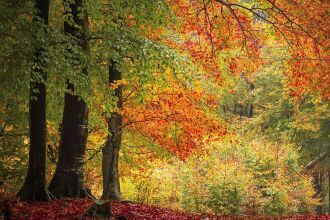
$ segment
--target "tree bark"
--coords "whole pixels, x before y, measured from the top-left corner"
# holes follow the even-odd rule
[[[121,137],[122,117],[118,111],[111,114],[108,120],[108,129],[109,133],[105,145],[102,150],[102,163],[103,185],[103,190],[102,199],[107,200],[120,200],[121,197],[120,192],[120,184],[119,179],[118,166],[119,152],[121,144]],[[114,83],[118,80],[122,79],[121,73],[117,70],[115,66],[115,62],[111,60],[109,66],[109,83],[110,85]],[[122,106],[122,85],[116,88],[114,92],[117,99],[117,107],[119,111]]]
[[[59,158],[56,170],[53,178],[49,186],[50,191],[56,198],[69,197],[84,197],[89,194],[84,187],[83,174],[84,156],[85,156],[87,136],[88,110],[86,103],[81,98],[74,94],[74,85],[68,81],[68,91],[65,95],[63,119],[62,120],[61,139],[59,151]],[[86,53],[88,52],[87,29],[87,16],[81,16],[82,0],[75,0],[72,4],[70,0],[64,0],[64,5],[69,7],[65,13],[72,15],[75,25],[71,24],[66,21],[64,24],[64,32],[69,35],[74,36],[78,39],[78,43]],[[83,67],[82,74],[87,75],[87,68]]]
[[[45,69],[46,67],[46,63],[42,57],[45,52],[44,48],[40,47],[35,49],[35,67],[31,75],[29,109],[29,130],[30,142],[29,155],[28,172],[23,186],[18,193],[18,197],[23,201],[46,201],[50,199],[45,184],[45,171],[46,149],[46,135],[47,131],[46,124],[46,87],[44,83],[47,74]],[[49,0],[35,0],[35,9],[38,11],[33,21],[38,21],[40,18],[46,26],[48,24],[49,4]],[[38,76],[43,79],[38,80]]]
[[[329,153],[327,152],[317,157],[307,164],[305,168],[307,170],[311,170],[322,161],[327,157],[328,157]]]
[[[322,196],[323,189],[322,185],[323,179],[323,171],[321,170],[319,170],[315,172],[313,176],[314,180],[314,187],[316,194],[320,199],[320,204],[317,205],[316,209],[316,213],[319,214],[323,214],[323,194]]]
[[[99,201],[99,202],[96,201],[93,205],[93,206],[88,209],[85,214],[85,216],[95,218],[108,218],[112,217],[112,214],[110,206],[111,206],[109,201],[103,202]]]
[[[328,214],[330,214],[330,165],[328,162]]]
[[[252,103],[248,105],[248,117],[251,118],[253,117],[253,108],[254,108]]]

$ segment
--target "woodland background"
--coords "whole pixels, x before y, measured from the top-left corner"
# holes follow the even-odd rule
[[[329,148],[330,136],[329,88],[330,84],[329,65],[329,1],[235,0],[137,0],[46,0],[42,1],[0,0],[0,201],[17,195],[23,201],[47,201],[52,199],[92,197],[107,200],[124,200],[197,213],[207,213],[221,215],[251,215],[282,216],[311,213],[325,214],[330,212]]]

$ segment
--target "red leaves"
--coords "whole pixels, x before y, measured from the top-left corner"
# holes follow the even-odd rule
[[[82,215],[85,211],[92,203],[92,201],[87,199],[66,199],[62,200],[56,200],[48,202],[25,203],[17,201],[11,202],[11,207],[12,219],[68,219],[77,218]]]
[[[324,67],[329,66],[330,62],[329,63],[328,57],[324,57],[321,61],[317,59],[309,59],[312,55],[305,57],[302,52],[298,51],[290,61],[291,66],[291,70],[288,74],[289,82],[289,86],[293,91],[291,95],[298,98],[302,98],[305,94],[314,93],[318,93],[323,99],[328,100],[330,96],[330,77],[328,68]]]
[[[215,219],[224,220],[243,219],[262,220],[269,219],[296,220],[325,220],[330,219],[330,215],[308,216],[298,216],[277,218],[261,217],[256,216],[236,217],[193,214],[189,214],[178,211],[140,204],[116,202],[111,203],[112,212],[114,216],[121,216],[130,220],[141,219],[159,219],[174,220],[178,219],[182,220],[189,219],[210,219],[208,220]],[[42,203],[40,202],[31,204],[18,202],[17,201],[11,202],[12,219],[90,219],[82,217],[86,211],[93,203],[93,201],[89,199],[65,199],[63,200],[56,200],[49,202]]]

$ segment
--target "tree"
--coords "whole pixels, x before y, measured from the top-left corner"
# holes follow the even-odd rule
[[[121,144],[122,128],[122,117],[119,111],[121,110],[122,104],[122,85],[118,84],[118,80],[122,80],[122,74],[115,68],[118,68],[113,60],[110,60],[109,67],[109,86],[114,86],[114,95],[117,100],[116,105],[117,111],[110,113],[110,116],[107,122],[108,124],[108,133],[106,142],[102,150],[102,166],[103,186],[103,190],[102,199],[107,200],[111,199],[114,200],[120,200],[120,187],[118,167],[119,153],[120,148]]]
[[[114,90],[114,97],[116,100],[116,110],[110,113],[110,116],[107,120],[108,128],[108,132],[105,144],[102,149],[102,166],[103,188],[102,201],[95,201],[92,207],[87,210],[86,215],[89,216],[98,217],[96,216],[108,217],[112,215],[109,200],[120,200],[121,198],[119,176],[118,164],[119,160],[119,153],[121,145],[122,131],[122,117],[119,111],[121,110],[122,104],[122,85],[120,85],[120,81],[122,78],[122,74],[117,68],[115,61],[109,58],[109,87],[112,87]]]
[[[101,111],[100,115],[111,115],[108,117],[103,117],[100,123],[105,122],[108,132],[104,146],[102,150],[102,160],[103,192],[102,199],[107,200],[111,199],[116,200],[120,200],[120,190],[118,164],[122,132],[122,116],[120,112],[122,107],[122,86],[120,81],[122,80],[122,73],[118,71],[118,66],[124,66],[125,70],[132,69],[139,70],[133,73],[129,71],[124,72],[134,76],[127,76],[128,80],[134,81],[139,74],[139,80],[143,81],[152,78],[143,70],[147,69],[144,65],[149,61],[154,64],[155,60],[146,60],[146,55],[154,54],[156,49],[159,52],[154,43],[149,40],[147,36],[151,28],[161,26],[165,24],[167,19],[164,15],[167,10],[167,3],[162,1],[140,1],[138,7],[136,1],[118,1],[107,1],[100,3],[101,10],[94,10],[95,1],[91,1],[88,8],[91,12],[91,23],[96,24],[91,27],[91,32],[95,36],[90,38],[95,41],[95,48],[93,48],[96,53],[97,60],[105,60],[95,65],[99,72],[104,72],[101,66],[109,60],[109,70],[107,79],[108,83],[104,83],[104,77],[97,76],[96,82],[102,80],[97,89],[100,89],[105,98],[99,103]],[[147,52],[141,55],[142,49],[149,46],[154,48],[151,52],[150,48],[143,49]],[[99,131],[100,124],[96,125]],[[146,15],[146,10],[151,12]],[[98,20],[92,20],[95,16]],[[106,89],[101,85],[107,85]],[[131,5],[137,6],[135,7],[128,7]],[[116,104],[113,105],[114,98]],[[160,62],[157,62],[158,67]],[[109,86],[112,87],[109,91]],[[131,62],[124,62],[128,60]]]
[[[75,93],[75,88],[74,84],[68,81],[67,86],[67,92],[65,93],[64,110],[62,122],[61,137],[59,152],[59,157],[55,173],[49,187],[50,192],[57,198],[66,197],[83,197],[88,194],[83,183],[83,168],[87,137],[88,109],[84,100]],[[65,11],[65,15],[68,16],[64,24],[64,32],[73,39],[76,44],[81,48],[83,52],[87,53],[88,49],[87,32],[87,16],[83,9],[82,0],[74,0],[76,1],[64,0]],[[79,63],[82,67],[82,73],[85,77],[87,74],[87,69],[86,64],[83,62],[82,55],[79,56],[70,61],[73,63]],[[68,52],[71,53],[70,49],[68,47]]]
[[[226,129],[222,121],[217,119],[212,113],[216,107],[216,100],[209,94],[205,91],[200,91],[196,88],[186,88],[175,80],[168,79],[170,88],[163,89],[160,85],[151,84],[145,85],[148,89],[150,97],[146,100],[144,104],[134,103],[134,99],[123,108],[124,123],[123,127],[126,127],[131,132],[140,134],[162,147],[172,154],[184,160],[195,151],[203,149],[199,148],[203,141],[211,140],[215,137],[220,137],[226,134]]]
[[[30,146],[29,151],[29,157],[28,172],[23,186],[17,195],[22,201],[46,201],[50,199],[45,185],[45,171],[46,149],[46,87],[44,82],[46,79],[46,62],[44,56],[46,52],[42,45],[35,49],[34,57],[35,55],[34,68],[31,75],[30,90],[29,113]],[[35,4],[36,14],[34,20],[36,22],[42,21],[43,25],[48,25],[49,4],[49,0],[36,0]]]
[[[328,18],[329,2],[307,0],[303,2],[277,0],[247,1],[234,0],[230,1],[220,0],[205,1],[195,0],[191,1],[171,0],[170,2],[175,13],[183,24],[178,31],[188,39],[180,43],[176,42],[171,43],[190,53],[191,57],[204,68],[206,73],[210,72],[214,78],[220,79],[221,72],[216,58],[224,56],[223,50],[241,46],[242,48],[230,63],[228,58],[225,63],[230,64],[231,73],[239,73],[243,70],[252,69],[256,70],[256,64],[260,64],[264,61],[264,57],[260,57],[260,49],[265,46],[264,41],[271,36],[283,40],[286,44],[286,49],[290,54],[289,60],[291,69],[287,74],[291,82],[292,95],[301,98],[304,94],[313,93],[321,94],[324,99],[329,99],[329,71],[327,67],[329,63],[327,48],[329,44],[327,37],[329,29]],[[244,61],[247,55],[249,57],[248,62]]]

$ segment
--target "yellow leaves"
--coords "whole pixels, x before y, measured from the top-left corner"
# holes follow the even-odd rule
[[[258,213],[271,212],[278,213],[278,210],[272,208],[272,206],[279,205],[286,208],[280,214],[297,212],[302,207],[306,208],[310,212],[317,203],[317,199],[314,199],[312,183],[309,178],[299,173],[299,170],[290,169],[288,163],[292,156],[298,154],[293,150],[291,145],[273,143],[255,140],[251,141],[244,140],[240,143],[231,142],[227,140],[220,142],[215,142],[206,144],[207,152],[203,155],[195,154],[188,158],[185,164],[188,170],[184,173],[190,178],[186,177],[184,181],[189,187],[189,195],[207,196],[205,198],[211,198],[216,195],[222,195],[215,200],[220,204],[212,206],[222,213],[227,213],[232,200],[234,195],[229,193],[231,189],[235,189],[235,192],[239,194],[241,208],[250,210],[254,210]],[[207,193],[207,189],[203,188],[203,184],[207,184],[207,188],[211,190]],[[256,207],[249,207],[252,202]],[[291,161],[289,163],[298,163]]]
[[[54,123],[50,122],[52,121],[47,120],[47,132],[52,135],[54,135],[58,134],[58,130]]]
[[[106,135],[107,137],[107,132],[106,132],[102,130],[99,130],[96,132],[91,133],[88,137],[88,141],[91,146],[94,147],[92,146],[102,145],[104,143],[105,139]]]
[[[300,115],[298,121],[298,118],[296,119],[297,123],[295,123],[291,126],[294,128],[315,132],[318,132],[320,128],[320,124],[314,121],[311,121],[309,116],[305,115]]]
[[[328,103],[322,103],[320,99],[318,98],[313,98],[312,103],[316,106],[312,109],[307,111],[296,109],[295,120],[292,124],[291,122],[291,127],[303,130],[310,131],[317,133],[320,129],[320,121],[325,119],[329,116],[330,112],[329,111],[329,107]]]
[[[110,88],[114,90],[118,88],[119,86],[123,86],[128,85],[128,81],[124,79],[120,80],[117,80],[113,83],[110,85]]]
[[[13,125],[8,125],[5,127],[5,131],[8,132],[13,131],[14,127]]]
[[[170,68],[168,66],[165,70],[165,74],[167,78],[171,78],[172,74],[172,72]]]
[[[23,143],[26,145],[27,145],[31,142],[29,142],[29,138],[24,137],[26,138],[23,139]]]

